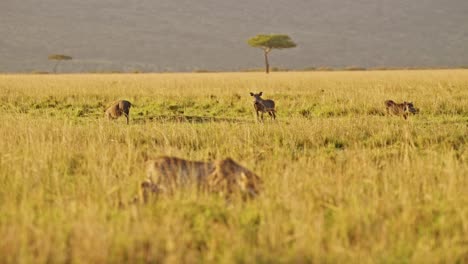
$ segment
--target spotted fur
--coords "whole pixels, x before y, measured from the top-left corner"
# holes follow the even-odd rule
[[[216,192],[221,194],[228,198],[233,196],[239,194],[244,198],[253,198],[257,196],[261,188],[262,181],[259,176],[236,162],[230,158],[209,162],[187,160],[174,157],[163,156],[146,162],[147,180],[141,184],[145,202],[151,194],[168,194],[172,193],[177,189],[182,189],[188,186],[195,186],[200,191]]]

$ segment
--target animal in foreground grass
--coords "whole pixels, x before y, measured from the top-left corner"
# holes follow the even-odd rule
[[[394,101],[390,100],[386,100],[385,103],[387,114],[400,115],[404,117],[404,119],[408,119],[407,118],[410,113],[415,115],[418,111],[414,107],[413,103],[411,102],[395,103]]]
[[[236,162],[230,158],[209,162],[187,160],[175,157],[163,156],[146,162],[147,179],[141,185],[144,201],[147,202],[151,195],[166,194],[170,194],[179,189],[184,189],[194,187],[199,191],[205,191],[219,193],[225,196],[226,199],[230,199],[235,195],[241,196],[244,200],[248,198],[255,198],[259,193],[261,187],[262,181],[259,176]]]
[[[255,98],[254,99],[253,103],[255,111],[257,116],[257,120],[259,120],[259,111],[261,114],[261,121],[263,121],[263,115],[266,111],[269,114],[272,119],[276,119],[276,116],[275,103],[273,100],[267,99],[266,100],[261,98],[263,92],[258,93],[256,94],[250,91],[250,95]]]
[[[129,101],[124,100],[120,100],[115,102],[109,107],[105,110],[105,115],[109,120],[111,119],[115,119],[119,118],[122,114],[126,117],[126,121],[128,125],[129,123],[129,119],[130,109],[132,105]]]

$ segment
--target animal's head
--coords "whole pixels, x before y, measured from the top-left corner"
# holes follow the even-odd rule
[[[258,102],[262,100],[261,95],[262,97],[263,92],[257,93],[250,92],[250,94],[253,98],[254,96],[254,102]]]
[[[407,112],[414,114],[416,114],[418,111],[414,106],[412,102],[404,102],[404,111]]]
[[[238,181],[238,185],[241,190],[243,194],[247,195],[250,198],[254,198],[258,196],[261,189],[262,181],[260,177],[254,173],[249,171],[245,171],[240,173],[240,178]]]
[[[262,181],[258,175],[247,169],[243,167],[231,159],[229,158],[217,162],[215,171],[211,176],[210,184],[212,188],[216,189],[219,191],[226,191],[228,195],[237,192],[241,194],[245,197],[253,198],[257,196],[261,189]]]
[[[161,193],[164,193],[166,189],[157,184],[150,181],[151,180],[146,180],[139,186],[141,186],[141,190],[143,195],[143,201],[147,203],[151,196],[156,196]]]

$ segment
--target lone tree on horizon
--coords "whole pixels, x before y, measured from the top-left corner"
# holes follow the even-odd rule
[[[50,60],[55,60],[56,62],[53,69],[54,73],[56,73],[56,71],[57,67],[60,62],[60,61],[67,60],[72,60],[72,57],[67,55],[59,54],[51,54],[53,55],[49,55],[48,58]]]
[[[248,44],[253,47],[261,48],[264,52],[266,72],[268,75],[269,71],[269,65],[268,56],[269,52],[273,49],[280,49],[293,48],[297,46],[288,35],[278,34],[272,34],[268,35],[264,34],[260,34],[254,37],[253,37],[248,40]]]

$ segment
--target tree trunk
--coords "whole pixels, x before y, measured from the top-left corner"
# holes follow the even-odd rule
[[[57,60],[55,64],[53,70],[55,74],[56,72],[56,70],[58,65],[60,61],[61,60]]]
[[[270,50],[266,49],[264,51],[265,62],[266,72],[268,75],[269,71],[269,66],[268,55],[269,51]]]

